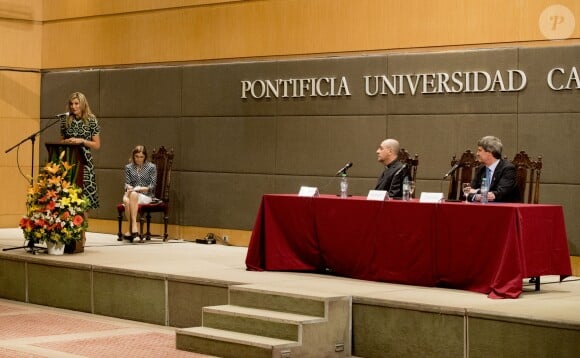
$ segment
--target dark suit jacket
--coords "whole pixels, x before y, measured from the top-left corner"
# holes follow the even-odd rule
[[[389,197],[400,198],[402,197],[402,183],[405,176],[408,176],[408,167],[403,168],[403,163],[398,160],[394,160],[394,161],[388,164],[382,174],[378,179],[375,190],[383,190],[388,191]]]
[[[520,194],[517,182],[517,175],[515,167],[511,162],[501,159],[500,160],[495,170],[489,187],[489,191],[494,193],[496,202],[520,202]],[[482,165],[476,169],[474,180],[472,180],[471,187],[478,190],[481,186],[482,178],[486,176],[486,165]]]

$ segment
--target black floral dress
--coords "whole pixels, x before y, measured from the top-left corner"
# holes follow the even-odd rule
[[[85,124],[82,119],[73,119],[69,127],[66,127],[66,118],[61,119],[61,134],[64,139],[73,138],[82,138],[90,141],[92,137],[100,133],[100,127],[97,118],[93,116],[90,116],[87,124]],[[83,174],[83,193],[89,198],[89,207],[95,209],[99,207],[99,200],[96,179],[94,169],[93,160],[90,148],[82,146],[86,162]]]

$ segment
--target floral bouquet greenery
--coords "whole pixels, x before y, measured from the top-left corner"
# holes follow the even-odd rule
[[[71,164],[62,160],[66,152],[62,151],[57,161],[47,163],[41,171],[36,182],[30,186],[27,196],[27,214],[19,221],[25,238],[31,242],[38,243],[44,242],[61,243],[67,245],[81,239],[84,231],[88,228],[84,213],[88,207],[88,199],[83,195],[82,190],[74,182],[77,172]]]

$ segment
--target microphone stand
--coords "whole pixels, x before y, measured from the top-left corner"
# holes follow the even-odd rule
[[[58,119],[52,123],[47,126],[28,136],[24,138],[19,142],[5,151],[6,154],[18,147],[25,142],[29,140],[31,141],[31,170],[30,185],[34,185],[34,153],[35,143],[36,137],[49,128],[60,122],[60,116],[56,116]],[[28,240],[27,245],[21,246],[19,247],[5,248],[1,251],[9,251],[9,250],[29,248],[33,254],[40,250],[45,250],[45,247],[39,247],[34,245],[34,241]]]
[[[36,137],[47,129],[55,125],[55,124],[60,122],[60,117],[57,116],[58,120],[57,120],[45,127],[27,137],[26,137],[16,144],[5,151],[5,153],[8,153],[22,144],[28,140],[32,141],[31,142],[31,149],[32,147],[31,156],[31,180],[30,178],[31,183],[29,184],[33,185],[34,183],[34,153],[35,143]]]

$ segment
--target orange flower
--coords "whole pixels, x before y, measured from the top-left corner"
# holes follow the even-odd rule
[[[50,162],[45,165],[44,170],[52,174],[56,174],[59,170],[60,168],[59,164],[51,162]]]
[[[73,219],[73,223],[75,226],[79,226],[83,223],[84,219],[81,215],[75,215],[75,217]]]
[[[61,215],[61,219],[64,220],[68,220],[70,217],[70,213],[67,211],[66,211]]]
[[[58,185],[61,181],[61,177],[57,177],[59,176],[56,177],[48,178],[48,182],[49,184]]]
[[[68,171],[75,165],[71,164],[67,163],[69,162],[63,162],[61,163],[65,170],[66,171]]]
[[[57,192],[54,190],[48,190],[46,196],[46,197],[51,198],[57,198],[58,196]]]

